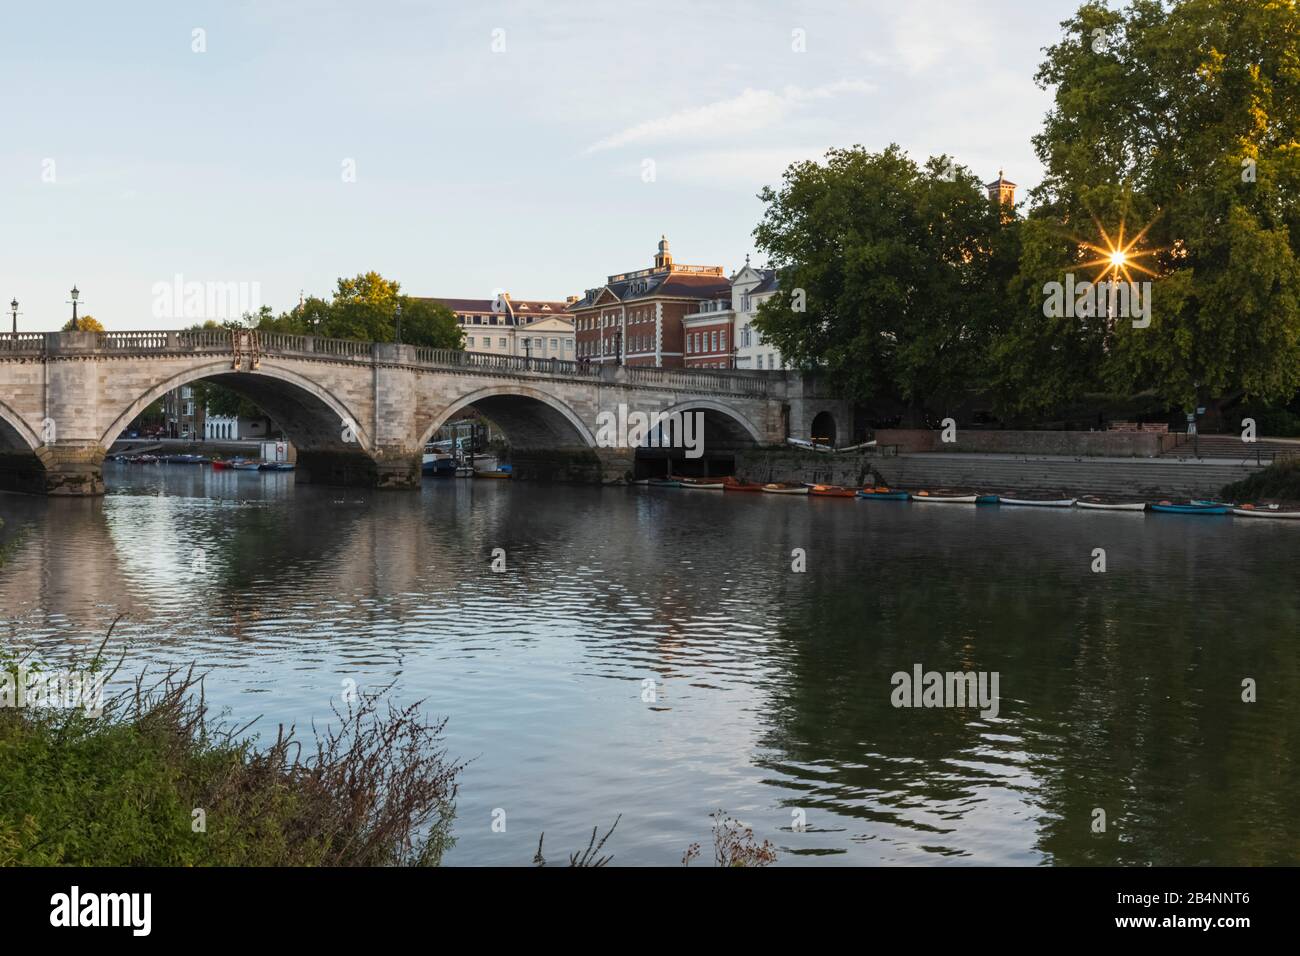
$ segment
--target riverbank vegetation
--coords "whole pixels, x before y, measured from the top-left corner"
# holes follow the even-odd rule
[[[335,710],[332,725],[307,742],[283,726],[265,747],[242,735],[249,728],[226,725],[209,714],[200,680],[191,672],[171,672],[147,683],[144,678],[104,704],[102,717],[89,716],[81,709],[0,707],[0,865],[151,866],[317,866],[436,865],[451,842],[450,831],[461,764],[449,759],[441,743],[444,722],[426,722],[418,703],[400,709],[387,705],[382,694],[359,694],[353,705]],[[20,662],[0,662],[13,679]]]
[[[1300,459],[1288,459],[1276,462],[1241,480],[1225,486],[1222,490],[1223,500],[1235,502],[1269,500],[1300,503]]]
[[[1300,390],[1300,162],[1294,146],[1300,125],[1300,40],[1291,4],[1206,0],[1132,0],[1124,9],[1087,1],[1063,25],[1060,40],[1048,48],[1034,80],[1055,98],[1033,145],[1046,173],[1021,214],[986,197],[984,184],[949,155],[916,163],[900,150],[832,149],[823,161],[789,166],[779,188],[762,191],[767,210],[753,235],[779,274],[780,291],[761,306],[755,325],[794,365],[823,370],[849,397],[864,403],[903,402],[916,422],[943,417],[964,395],[1000,416],[1050,420],[1088,394],[1153,392],[1170,415],[1203,407],[1217,420],[1221,407],[1283,408]],[[1095,308],[1097,297],[1070,294],[1111,278],[1123,285],[1129,309]]]

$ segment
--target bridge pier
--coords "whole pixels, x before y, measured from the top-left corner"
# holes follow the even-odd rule
[[[629,450],[594,448],[574,446],[551,448],[511,448],[510,459],[515,477],[521,480],[548,481],[593,484],[606,484],[621,481],[632,471],[633,463]]]
[[[102,496],[105,492],[102,467],[105,451],[100,447],[45,445],[33,451],[0,451],[0,490],[30,494],[60,497],[79,497]]]

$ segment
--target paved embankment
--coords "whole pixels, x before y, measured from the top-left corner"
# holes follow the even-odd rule
[[[1257,472],[1259,465],[1228,459],[1161,459],[1034,457],[937,453],[921,453],[878,459],[877,473],[889,484],[904,488],[922,488],[940,486],[971,488],[989,492],[1032,492],[1061,493],[1071,497],[1088,494],[1126,496],[1216,497],[1223,486]]]
[[[1030,492],[1079,496],[1089,494],[1146,497],[1215,497],[1224,485],[1247,477],[1261,466],[1230,459],[1201,459],[1197,460],[1046,456],[943,453],[906,453],[895,456],[816,453],[790,449],[767,449],[741,452],[737,457],[737,474],[750,480],[812,482],[857,486],[875,481],[910,490],[940,487],[959,487],[993,493]]]

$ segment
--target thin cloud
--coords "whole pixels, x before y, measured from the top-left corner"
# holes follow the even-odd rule
[[[605,138],[587,147],[584,152],[590,154],[636,143],[710,135],[721,136],[763,128],[781,120],[793,111],[808,103],[830,99],[845,93],[865,94],[875,91],[873,85],[861,80],[843,80],[809,89],[791,86],[779,91],[746,89],[736,97],[646,121]]]

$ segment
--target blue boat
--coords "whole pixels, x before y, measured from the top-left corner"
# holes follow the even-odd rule
[[[264,471],[271,471],[278,472],[293,471],[295,466],[290,462],[279,461],[275,462],[265,462],[261,464],[259,470]]]
[[[1174,504],[1168,501],[1150,504],[1150,511],[1175,514],[1222,515],[1227,514],[1229,509],[1226,505],[1200,505],[1191,503],[1185,504]]]
[[[898,500],[905,501],[910,499],[910,493],[905,491],[893,491],[871,490],[863,489],[857,491],[857,497],[867,499],[890,500]]]
[[[979,495],[976,500],[976,505],[992,505],[1001,503],[1001,498],[997,495]]]

